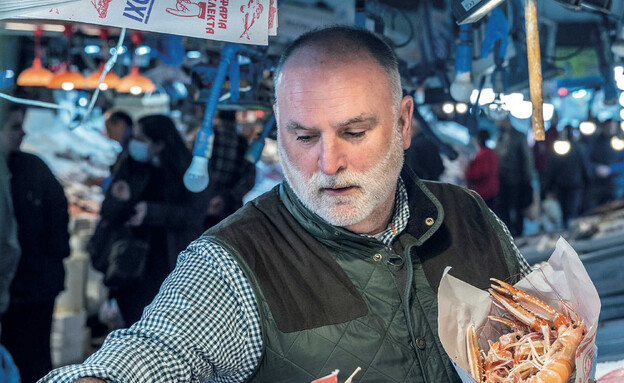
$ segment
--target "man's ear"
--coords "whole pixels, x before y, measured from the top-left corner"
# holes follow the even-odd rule
[[[403,149],[406,150],[408,149],[411,143],[411,127],[414,104],[413,100],[411,96],[406,96],[402,99],[399,111],[398,121],[403,139]]]

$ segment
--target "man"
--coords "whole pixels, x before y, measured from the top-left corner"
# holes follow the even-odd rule
[[[423,184],[408,168],[402,170],[403,152],[408,146],[413,99],[401,96],[400,79],[393,50],[371,32],[351,27],[334,27],[303,35],[285,51],[276,70],[276,103],[274,109],[278,123],[278,147],[286,178],[282,184],[240,209],[182,252],[176,268],[142,318],[131,329],[113,333],[100,351],[80,366],[72,366],[50,373],[47,382],[67,382],[82,376],[95,376],[112,381],[309,382],[338,368],[347,373],[363,367],[353,382],[459,382],[458,378],[437,337],[437,287],[445,266],[454,266],[452,273],[473,284],[486,288],[491,276],[507,277],[524,269],[513,244],[479,196],[459,187],[435,183]],[[447,209],[442,206],[453,201],[464,204]]]
[[[117,142],[124,148],[127,146],[128,142],[132,136],[132,128],[133,124],[132,119],[128,114],[119,109],[110,109],[104,114],[105,126],[109,138]]]
[[[532,198],[531,182],[533,165],[525,135],[514,128],[507,116],[505,119],[494,121],[500,130],[496,148],[499,160],[499,178],[500,184],[498,200],[498,213],[503,222],[508,226],[512,236],[521,236],[523,231],[525,209],[531,204]]]
[[[122,150],[126,149],[130,140],[133,135],[133,122],[131,117],[122,110],[113,108],[108,110],[104,115],[105,127],[109,138],[117,142],[121,145]],[[111,167],[111,175],[96,182],[100,185],[104,192],[110,184],[112,178],[112,174],[118,163],[121,157],[118,156],[115,162]]]
[[[67,200],[62,187],[45,163],[36,156],[19,150],[20,145],[25,134],[22,128],[23,120],[23,112],[18,109],[10,111],[2,136],[2,144],[9,153],[8,164],[11,175],[11,191],[21,254],[16,272],[10,287],[10,303],[7,311],[2,318],[2,333],[1,342],[12,354],[24,383],[32,383],[43,376],[51,369],[50,338],[55,298],[64,287],[64,273],[63,258],[70,255],[68,225],[69,220]]]

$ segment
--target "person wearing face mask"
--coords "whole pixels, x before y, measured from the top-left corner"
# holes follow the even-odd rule
[[[161,283],[175,265],[177,254],[202,232],[203,214],[207,206],[206,193],[192,193],[183,186],[183,175],[191,161],[191,155],[170,117],[162,115],[150,115],[139,119],[127,146],[113,172],[111,185],[105,196],[100,214],[102,219],[108,222],[111,226],[131,228],[132,236],[143,240],[148,246],[144,275],[122,286],[111,286],[111,297],[117,300],[122,316],[128,326],[139,319],[144,308],[155,296]],[[93,237],[106,235],[97,230]]]

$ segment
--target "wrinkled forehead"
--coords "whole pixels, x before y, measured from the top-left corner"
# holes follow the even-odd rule
[[[368,53],[362,50],[337,52],[332,50],[328,50],[324,47],[302,47],[294,52],[284,64],[276,80],[276,95],[279,99],[281,91],[296,83],[301,84],[309,81],[314,83],[325,80],[330,77],[335,78],[338,74],[342,74],[345,85],[362,77],[373,78],[385,78],[390,86],[389,76],[378,62]]]

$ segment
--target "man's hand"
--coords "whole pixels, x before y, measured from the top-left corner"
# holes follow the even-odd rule
[[[89,377],[83,377],[85,378],[80,378],[74,381],[73,383],[106,383],[106,381],[97,378]]]

